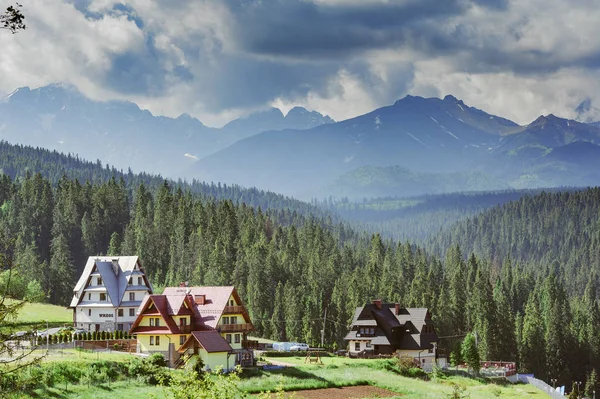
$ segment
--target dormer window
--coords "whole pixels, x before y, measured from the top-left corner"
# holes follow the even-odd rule
[[[129,300],[131,301],[135,301],[135,293],[131,292],[130,294],[129,292]]]
[[[100,301],[106,301],[106,295],[107,294],[103,293],[98,294],[100,295]]]
[[[129,278],[128,284],[129,286],[133,285],[133,278],[131,278],[130,280]]]
[[[143,283],[143,279],[142,277],[138,277],[138,285],[144,285]]]
[[[97,284],[98,286],[102,286],[103,284],[102,278],[100,277],[98,277],[97,280]]]

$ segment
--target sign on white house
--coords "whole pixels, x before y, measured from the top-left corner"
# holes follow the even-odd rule
[[[117,330],[128,331],[136,318],[136,312],[146,294],[152,294],[152,287],[146,276],[137,256],[114,256],[112,257],[89,257],[84,270],[74,289],[74,294],[69,307],[73,309],[73,319],[75,328],[81,328],[91,331],[113,331]]]

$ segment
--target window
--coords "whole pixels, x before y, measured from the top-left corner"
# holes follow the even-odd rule
[[[360,344],[359,342],[355,342],[355,351],[360,351]]]
[[[235,343],[240,343],[240,334],[235,334]]]
[[[374,334],[375,336],[375,328],[370,328],[369,330],[369,334],[373,336]]]
[[[366,344],[366,348],[371,348],[371,341],[367,341]]]
[[[186,340],[186,336],[184,335],[180,335],[180,345],[183,345],[184,344]]]
[[[155,342],[157,346],[160,345],[160,336],[156,336],[155,338]]]
[[[231,298],[229,306],[234,306],[234,300],[232,299]]]
[[[362,335],[365,333],[364,330],[365,329],[361,327],[359,330],[359,333]]]
[[[231,342],[231,334],[226,334],[226,339],[227,343],[231,344],[232,340]]]
[[[180,321],[180,325],[182,326],[186,326],[187,324],[187,319],[185,318],[181,318]]]
[[[106,294],[104,293],[100,293],[100,301],[106,301]]]
[[[237,324],[237,316],[232,316],[230,319],[230,324]]]
[[[160,318],[155,318],[155,326],[158,326],[156,327],[160,326]]]
[[[153,347],[154,343],[154,336],[150,336],[150,345],[152,345]]]
[[[123,317],[123,309],[118,309],[118,317]]]
[[[129,316],[131,317],[135,316],[135,310],[134,308],[130,308],[129,311]]]
[[[135,301],[135,293],[131,292],[130,294],[129,292],[129,300],[131,301]]]
[[[129,278],[128,284],[129,286],[133,285],[133,278],[131,278],[130,280]]]
[[[99,286],[103,285],[102,279],[103,278],[99,277],[97,279],[97,285]]]
[[[88,309],[88,316],[91,316],[92,312],[91,309]]]
[[[149,322],[150,324],[150,326],[154,326],[154,318],[150,318]]]
[[[88,293],[88,300],[92,301],[91,300],[91,293]]]
[[[144,285],[143,283],[143,279],[142,277],[138,277],[138,285]]]
[[[223,317],[222,320],[222,324],[229,324],[229,317]]]

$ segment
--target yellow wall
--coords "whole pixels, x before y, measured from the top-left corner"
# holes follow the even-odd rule
[[[243,333],[239,332],[232,332],[228,333],[221,333],[221,335],[226,341],[226,336],[227,334],[231,334],[231,341],[230,346],[234,349],[242,349],[242,347]],[[240,342],[238,343],[235,342],[235,334],[239,334],[240,338]]]
[[[218,366],[222,367],[223,371],[228,371],[234,368],[235,364],[235,356],[233,355],[229,357],[229,366],[228,363],[228,356],[227,352],[218,352],[208,353],[205,349],[200,349],[199,352],[204,364],[204,370],[210,369],[211,370],[215,370]]]
[[[232,306],[237,306],[241,304],[237,303],[233,295],[231,295],[228,300],[227,303],[228,307],[230,303],[230,301],[234,300],[233,301],[234,305]]]
[[[180,348],[180,335],[168,334],[152,334],[153,337],[160,336],[160,345],[150,345],[150,335],[146,335],[138,334],[137,337],[141,352],[167,352],[169,343],[172,343],[175,351]],[[190,335],[183,335],[187,337]]]
[[[173,318],[175,322],[179,327],[180,323],[180,319],[186,319],[186,325],[188,325],[188,327],[191,323],[190,322],[190,316],[173,316]],[[162,320],[161,321],[162,323]]]
[[[179,347],[179,335],[170,335],[166,334],[156,335],[151,335],[155,337],[160,335],[160,345],[150,345],[150,335],[146,335],[138,334],[137,337],[138,343],[140,344],[140,348],[141,352],[158,352],[156,351],[164,352],[168,352],[169,340],[167,337],[171,337],[171,342],[175,344],[175,348]]]
[[[231,319],[231,317],[237,317],[237,324],[245,324],[246,322],[243,315],[241,314],[224,314],[226,315],[222,315],[220,319],[218,324],[223,324],[223,318],[226,317],[228,317],[230,321]]]
[[[162,317],[159,315],[155,315],[157,316],[142,316],[142,320],[140,321],[139,326],[150,326],[150,319],[153,318],[158,318],[160,319],[159,324],[161,326],[166,326],[166,324]]]

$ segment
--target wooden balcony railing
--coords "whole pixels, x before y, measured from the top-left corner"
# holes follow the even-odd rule
[[[220,329],[222,333],[223,332],[245,332],[253,330],[253,326],[249,323],[244,323],[246,324],[228,324],[218,325],[218,329]]]
[[[245,310],[243,306],[225,306],[223,314],[240,314],[244,313],[244,309]]]
[[[242,348],[245,349],[259,349],[259,345],[258,341],[254,340],[242,340]]]
[[[179,325],[179,329],[182,334],[187,334],[191,332],[191,325]]]

